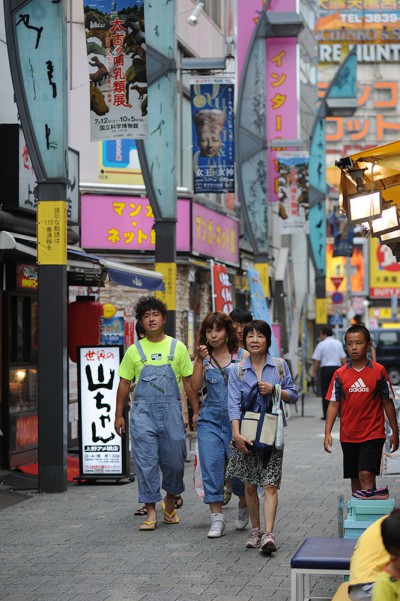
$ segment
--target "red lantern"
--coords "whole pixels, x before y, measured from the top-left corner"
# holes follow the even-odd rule
[[[101,343],[100,336],[100,319],[103,315],[103,305],[95,300],[95,296],[77,296],[75,302],[68,304],[68,353],[70,358],[73,362],[77,362],[77,346],[86,346],[97,345]]]

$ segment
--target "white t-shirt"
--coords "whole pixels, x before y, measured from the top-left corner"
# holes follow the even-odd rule
[[[312,356],[312,360],[313,359],[320,361],[320,367],[334,366],[338,366],[342,365],[342,359],[346,357],[346,353],[345,352],[342,344],[331,336],[327,336],[326,338],[318,343]]]

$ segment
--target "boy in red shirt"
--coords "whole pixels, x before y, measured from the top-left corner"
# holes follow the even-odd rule
[[[340,438],[343,454],[344,478],[350,478],[353,496],[362,499],[388,499],[388,488],[376,489],[376,475],[379,475],[382,451],[386,439],[385,428],[385,412],[391,427],[390,446],[392,453],[399,448],[399,433],[393,401],[394,393],[386,371],[382,365],[368,359],[367,355],[371,342],[369,330],[364,325],[354,325],[346,331],[345,342],[350,361],[335,371],[326,396],[329,403],[326,420],[324,446],[325,451],[332,452],[332,429],[340,408],[341,412],[340,423]]]

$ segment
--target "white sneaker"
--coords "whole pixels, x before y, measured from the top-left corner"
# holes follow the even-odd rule
[[[211,516],[211,527],[208,533],[208,538],[217,538],[221,537],[225,534],[226,528],[226,524],[225,519],[222,513],[212,513]]]
[[[238,516],[235,522],[235,528],[238,530],[243,530],[247,525],[249,521],[249,515],[248,508],[246,507],[242,507],[244,508],[239,507]]]

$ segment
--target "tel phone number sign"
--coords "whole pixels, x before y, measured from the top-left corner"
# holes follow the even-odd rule
[[[81,447],[81,475],[117,475],[122,474],[123,464],[123,440],[114,432],[114,420],[116,404],[116,397],[119,379],[117,374],[122,354],[122,346],[93,346],[93,347],[79,347],[79,384]]]

